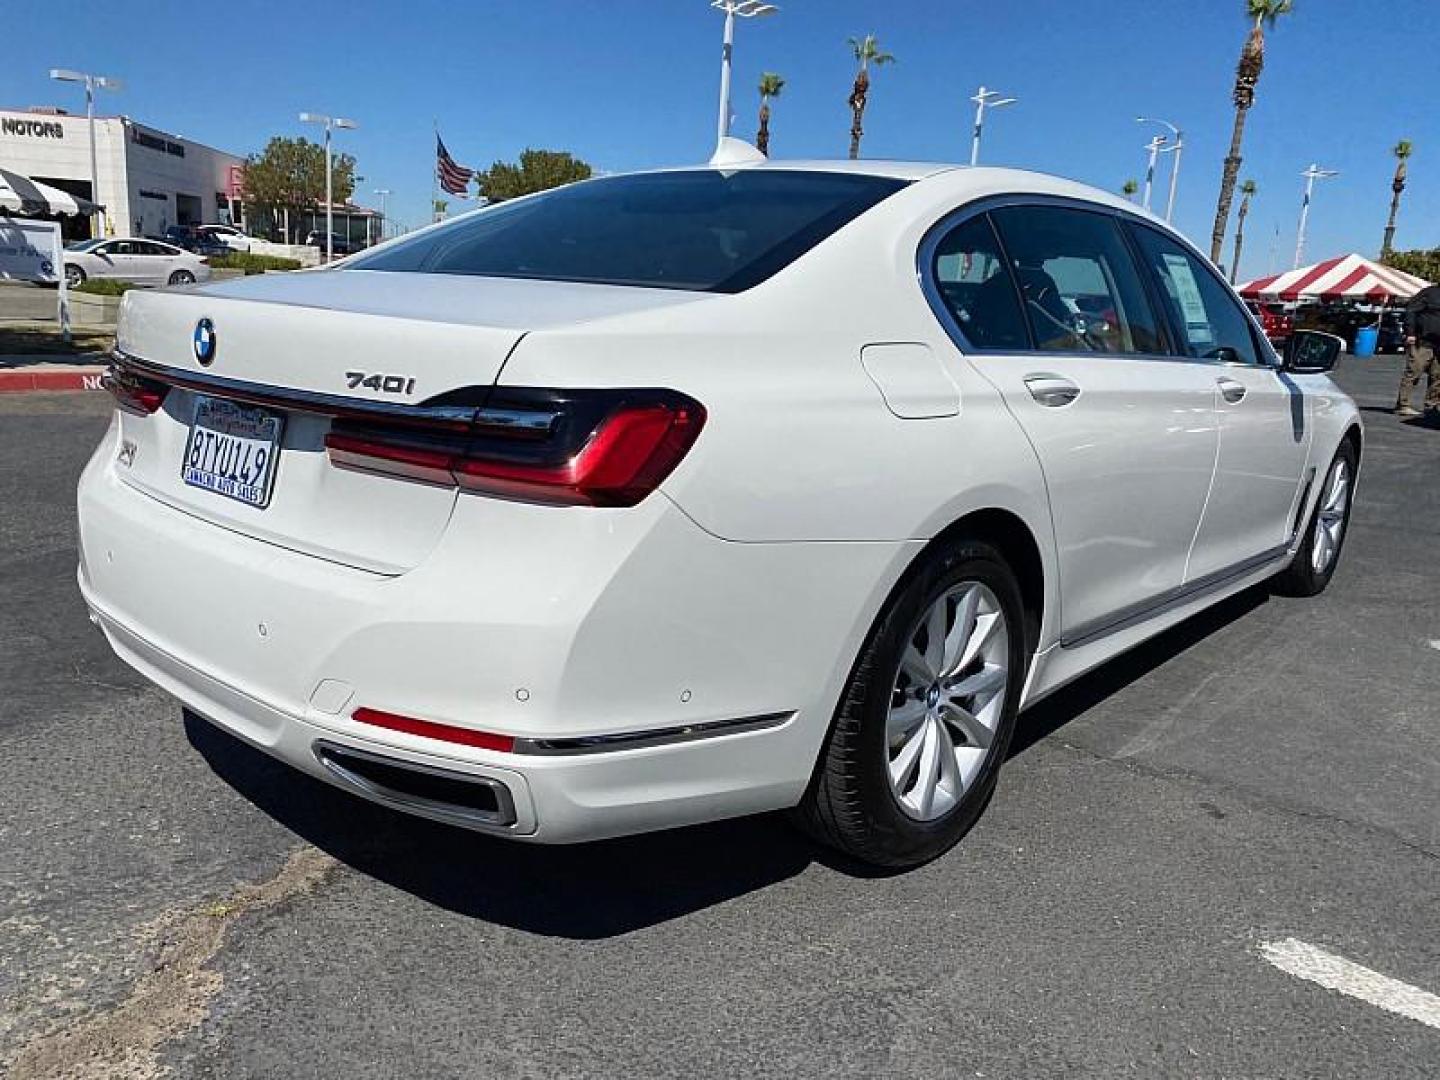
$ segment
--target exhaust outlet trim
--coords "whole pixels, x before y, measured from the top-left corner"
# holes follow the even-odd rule
[[[322,739],[314,741],[311,750],[324,770],[343,787],[372,800],[412,814],[470,829],[503,829],[515,825],[517,818],[513,797],[507,785],[493,778],[450,770],[380,754]],[[469,796],[464,802],[452,797]]]

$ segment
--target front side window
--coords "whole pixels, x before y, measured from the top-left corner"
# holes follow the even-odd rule
[[[1176,242],[1153,229],[1136,225],[1133,232],[1143,256],[1161,284],[1171,320],[1181,338],[1179,352],[1189,357],[1252,364],[1260,363],[1249,317],[1242,306],[1200,260]]]
[[[1004,259],[988,217],[982,214],[968,219],[948,232],[936,247],[932,271],[937,292],[968,343],[980,350],[1028,350],[1030,345],[1017,291],[1005,265]]]
[[[1154,354],[1164,351],[1158,324],[1140,276],[1115,219],[1105,214],[1052,206],[1014,206],[991,212],[1010,260],[1024,303],[1024,310],[1037,348],[1043,351]]]
[[[905,181],[871,175],[763,169],[726,172],[706,169],[605,178],[581,182],[491,208],[353,261],[346,270],[398,271],[582,282],[735,293],[769,278],[862,213],[905,186]]]

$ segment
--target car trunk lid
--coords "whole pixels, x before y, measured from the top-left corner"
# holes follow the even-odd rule
[[[461,425],[483,402],[511,351],[528,331],[695,299],[693,294],[559,283],[357,271],[326,271],[258,277],[197,290],[127,294],[116,343],[120,355],[170,388],[155,413],[121,408],[121,451],[114,468],[125,482],[187,514],[287,548],[380,573],[398,574],[419,564],[443,534],[457,496],[453,485],[407,482],[334,466],[324,444],[335,416],[378,414],[402,420],[413,414],[442,411]]]

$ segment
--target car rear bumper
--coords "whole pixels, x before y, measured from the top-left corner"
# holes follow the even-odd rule
[[[406,810],[517,838],[566,843],[792,806],[804,791],[836,700],[870,619],[916,544],[733,544],[707,535],[660,494],[624,511],[542,508],[468,497],[426,563],[403,575],[379,575],[285,549],[200,520],[135,489],[120,479],[113,428],[82,476],[79,492],[81,594],[118,655],[195,712],[310,775]],[[444,806],[418,804],[407,790],[367,790],[323,759],[326,746],[500,788],[511,813],[463,820]],[[363,724],[351,715],[361,706],[516,738],[530,753],[483,749]]]

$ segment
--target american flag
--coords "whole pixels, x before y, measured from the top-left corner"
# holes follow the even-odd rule
[[[459,165],[452,159],[437,133],[437,175],[440,187],[447,193],[461,197],[468,193],[468,184],[475,175],[474,171]]]

